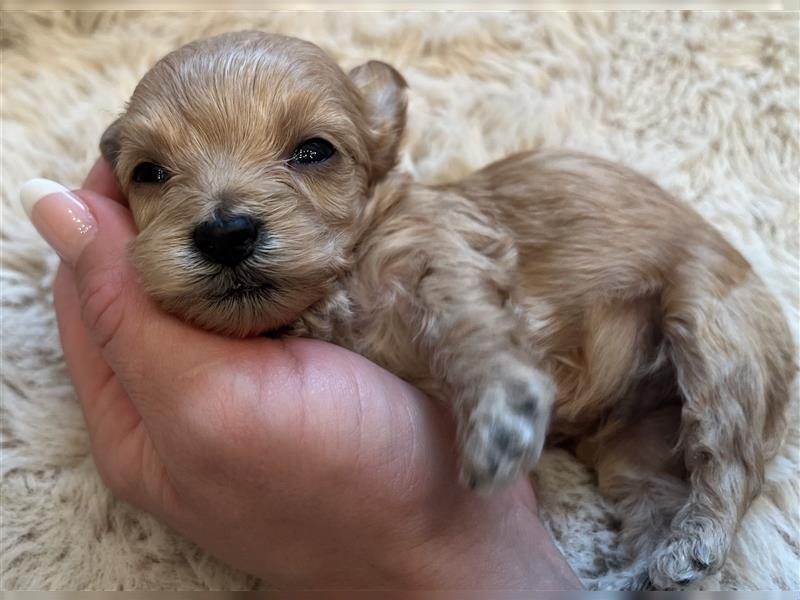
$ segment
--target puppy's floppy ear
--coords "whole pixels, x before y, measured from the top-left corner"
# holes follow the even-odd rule
[[[372,162],[372,170],[371,177],[374,182],[380,180],[396,163],[398,150],[406,120],[407,92],[407,83],[399,72],[386,63],[372,60],[351,70],[349,76],[364,99],[366,114],[371,132],[370,147],[370,155]]]
[[[117,160],[121,147],[120,135],[121,117],[110,124],[101,137],[99,146],[102,156],[108,161],[112,168],[116,167]]]

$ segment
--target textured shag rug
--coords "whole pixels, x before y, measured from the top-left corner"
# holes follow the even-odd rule
[[[319,44],[347,68],[374,57],[394,64],[408,80],[412,91],[404,166],[422,180],[442,182],[517,150],[559,145],[595,153],[641,170],[703,214],[742,252],[781,300],[794,328],[798,321],[798,139],[798,23],[796,15],[692,13],[494,14],[102,13],[3,13],[2,62],[2,429],[2,586],[6,589],[243,589],[266,585],[227,568],[142,513],[114,499],[100,481],[91,458],[84,425],[63,364],[51,301],[51,283],[58,260],[25,218],[17,197],[22,182],[41,175],[77,188],[96,156],[99,135],[122,107],[142,73],[164,53],[192,39],[229,30],[256,28],[299,36]],[[800,487],[798,418],[781,456],[770,465],[765,489],[748,514],[723,573],[707,585],[730,589],[800,589]],[[614,509],[597,494],[593,475],[563,451],[547,451],[536,476],[546,521],[573,568],[590,588],[619,588],[631,577],[615,526]]]

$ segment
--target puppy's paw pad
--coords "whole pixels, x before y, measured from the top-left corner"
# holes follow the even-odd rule
[[[717,572],[721,566],[726,552],[726,537],[720,528],[707,522],[695,526],[688,522],[679,529],[673,528],[673,533],[654,554],[649,569],[649,575],[654,587],[661,590],[680,590],[689,587],[694,588],[707,577]]]
[[[501,403],[508,407],[508,410],[528,419],[534,420],[538,417],[548,418],[550,409],[555,395],[555,389],[551,379],[541,371],[514,360],[508,360],[499,366],[491,384],[486,389],[480,401],[481,404],[490,403]]]
[[[537,453],[535,430],[530,421],[511,415],[482,415],[473,421],[464,442],[461,471],[461,478],[464,484],[479,491],[489,491],[513,480],[530,464],[533,456]]]
[[[464,484],[479,491],[490,491],[512,481],[535,464],[542,450],[552,398],[552,387],[548,378],[533,369],[524,366],[515,368],[511,376],[493,382],[485,388],[476,408],[472,414],[464,436],[461,475]]]

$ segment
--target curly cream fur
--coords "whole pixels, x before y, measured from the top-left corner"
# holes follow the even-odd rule
[[[761,490],[766,462],[775,456],[786,434],[789,388],[795,374],[794,346],[783,313],[744,258],[695,212],[637,173],[608,161],[565,150],[514,154],[454,183],[423,187],[392,168],[405,122],[406,82],[391,66],[373,60],[346,76],[320,49],[301,40],[258,32],[241,32],[194,42],[168,55],[141,80],[125,113],[105,133],[100,147],[114,166],[140,230],[131,252],[147,289],[177,315],[226,334],[251,335],[281,328],[329,340],[363,354],[453,407],[459,428],[462,482],[488,492],[533,469],[548,436],[563,443],[595,442],[580,455],[596,468],[610,498],[637,508],[622,518],[626,538],[647,572],[639,582],[660,589],[684,588],[720,570],[742,517]],[[204,258],[193,243],[192,230],[218,210],[257,219],[267,232],[252,255],[237,265],[222,267]],[[326,162],[310,165],[292,163],[292,152],[302,141],[322,136],[338,149]],[[140,183],[130,176],[138,163],[156,161],[172,174],[166,184]],[[671,501],[656,500],[643,482],[677,478],[687,485],[673,487]],[[636,436],[643,462],[620,451]],[[649,440],[638,432],[646,426],[670,440]]]
[[[561,146],[587,151],[634,166],[701,212],[751,263],[784,307],[795,336],[798,312],[797,281],[797,20],[790,14],[717,13],[483,14],[144,13],[5,13],[3,17],[2,140],[2,307],[4,388],[2,394],[2,575],[4,588],[97,589],[242,589],[257,583],[224,567],[147,516],[110,497],[92,465],[84,426],[61,360],[48,289],[57,261],[27,222],[17,202],[18,187],[28,178],[45,175],[77,188],[96,155],[96,140],[144,73],[159,56],[189,40],[224,31],[252,28],[298,35],[319,44],[342,65],[353,66],[372,56],[396,65],[410,83],[409,125],[403,145],[403,166],[421,181],[447,181],[519,149]],[[587,586],[611,589],[636,586],[637,565],[626,562],[614,514],[628,514],[629,505],[609,503],[597,495],[595,477],[563,449],[546,448],[536,470],[541,512],[560,547]],[[767,469],[764,489],[745,516],[720,577],[707,579],[702,585],[727,589],[798,589],[798,413],[794,409],[789,438]],[[528,320],[546,323],[551,306],[525,306]],[[673,491],[667,483],[651,492],[656,502]],[[343,293],[334,302],[345,308]]]

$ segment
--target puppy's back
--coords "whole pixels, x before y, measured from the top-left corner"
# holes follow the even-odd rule
[[[438,186],[470,198],[481,210],[490,214],[514,236],[520,255],[519,267],[526,277],[546,280],[574,295],[615,295],[631,288],[646,290],[658,287],[674,266],[688,261],[694,248],[704,247],[706,260],[714,263],[715,271],[726,281],[741,281],[750,273],[750,266],[739,253],[695,211],[637,172],[618,164],[581,153],[554,150],[516,154],[487,166],[460,182]]]

